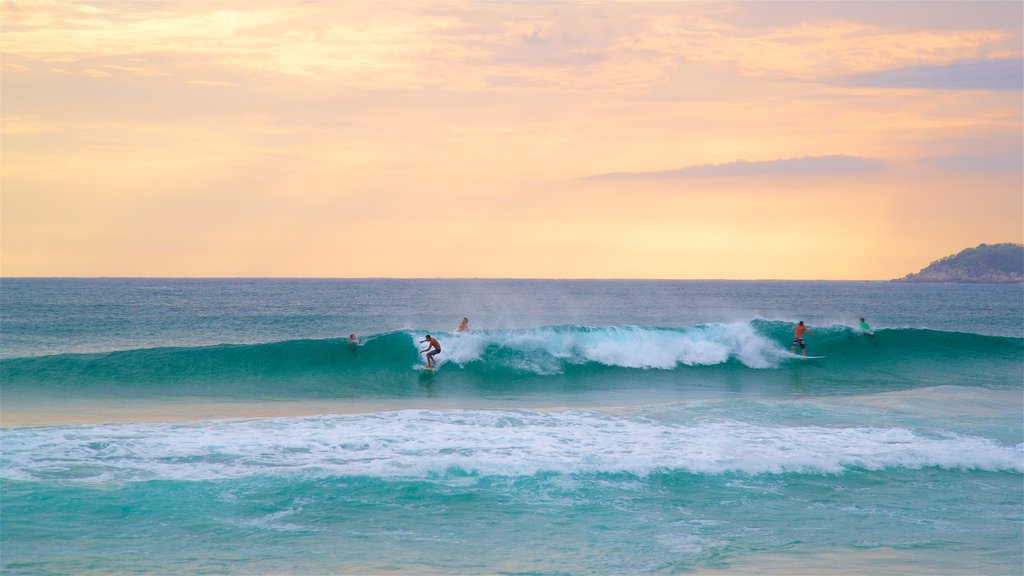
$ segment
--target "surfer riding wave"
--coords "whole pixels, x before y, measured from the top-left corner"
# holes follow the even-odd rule
[[[420,350],[420,353],[426,353],[427,368],[433,369],[436,364],[434,360],[434,356],[441,353],[441,346],[439,342],[428,333],[423,341],[418,342],[421,344],[426,343],[428,344],[427,348]]]

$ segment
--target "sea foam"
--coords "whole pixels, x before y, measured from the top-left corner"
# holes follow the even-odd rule
[[[644,476],[661,472],[679,471],[696,474],[840,474],[852,469],[923,468],[1024,472],[1024,444],[1008,446],[989,439],[946,433],[925,433],[904,428],[796,426],[766,426],[731,420],[716,420],[682,425],[582,411],[551,413],[463,410],[443,411],[413,410],[356,416],[330,416],[188,423],[132,424],[5,429],[1,477],[10,480],[61,482],[124,482],[166,479],[183,481],[283,475],[346,476],[439,479],[450,473],[475,476],[527,476],[542,473],[574,474],[623,473]]]
[[[758,333],[750,323],[700,325],[682,329],[666,329],[634,327],[551,327],[535,329],[483,331],[452,335],[445,339],[443,359],[462,366],[472,362],[486,362],[543,374],[559,371],[563,363],[578,364],[593,362],[606,366],[648,369],[672,369],[680,365],[695,366],[722,364],[733,358],[752,368],[764,368],[776,365],[786,356],[778,343]]]

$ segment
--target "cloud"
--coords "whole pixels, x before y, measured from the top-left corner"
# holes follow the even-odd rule
[[[1006,126],[989,126],[962,131],[957,137],[933,141],[929,149],[931,153],[918,158],[918,163],[931,169],[947,173],[974,174],[987,173],[1024,173],[1024,141],[1021,137],[1020,124],[1011,120],[1006,122]]]
[[[1024,90],[1024,61],[1020,58],[960,61],[939,65],[920,65],[851,76],[843,83],[847,85],[886,88],[917,88],[947,90]]]
[[[1019,173],[1024,172],[1024,159],[1019,154],[1019,149],[988,154],[966,154],[929,158],[922,162],[928,166],[950,172],[968,173],[1013,172]]]
[[[874,159],[845,155],[830,155],[817,157],[805,156],[800,158],[784,159],[768,161],[749,161],[741,160],[730,163],[699,165],[667,170],[643,172],[616,172],[592,176],[591,179],[626,181],[687,179],[695,178],[746,177],[758,176],[764,177],[807,176],[868,173],[877,171],[883,168],[883,162]]]
[[[882,20],[886,12],[920,12],[916,7],[856,8],[839,4],[781,4],[768,11],[756,4],[700,3],[675,4],[469,3],[260,3],[254,7],[227,0],[184,3],[69,3],[58,0],[39,0],[23,6],[4,4],[4,58],[44,71],[55,65],[68,74],[152,75],[156,63],[166,63],[156,71],[190,81],[210,81],[209,70],[230,70],[242,75],[275,76],[281,81],[301,80],[368,90],[522,90],[644,92],[675,82],[694,83],[693,70],[713,69],[746,77],[809,81],[866,76],[908,65],[935,65],[987,55],[1018,54],[1019,35],[1012,29],[933,30],[865,24],[857,19],[869,13]],[[1005,2],[984,8],[1011,23],[1020,10]],[[767,26],[743,12],[776,13],[774,26]],[[998,19],[989,15],[979,25]],[[91,65],[99,58],[106,67]],[[976,11],[958,7],[956,13]]]
[[[835,20],[803,21],[796,26],[776,28],[717,28],[703,20],[688,19],[682,16],[667,16],[653,21],[649,29],[637,34],[629,45],[634,48],[734,70],[745,76],[811,81],[884,71],[906,65],[936,65],[977,57],[986,53],[1016,53],[1013,45],[1008,43],[1009,33],[1003,30],[904,30],[868,25],[857,21]]]

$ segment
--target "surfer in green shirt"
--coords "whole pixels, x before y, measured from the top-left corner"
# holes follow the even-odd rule
[[[862,316],[859,320],[859,328],[864,335],[869,337],[874,345],[877,346],[877,341],[875,340],[875,336],[874,332],[866,321]]]

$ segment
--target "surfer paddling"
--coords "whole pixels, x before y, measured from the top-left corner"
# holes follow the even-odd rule
[[[424,350],[420,350],[420,353],[426,353],[427,368],[432,369],[435,367],[434,356],[441,353],[441,346],[439,342],[429,334],[427,334],[425,339],[420,342],[420,344],[426,343],[429,345]]]
[[[796,347],[800,347],[804,356],[806,356],[806,346],[804,340],[804,336],[806,333],[815,334],[809,328],[805,326],[802,320],[794,328],[794,340],[791,349],[791,353],[795,353]]]

